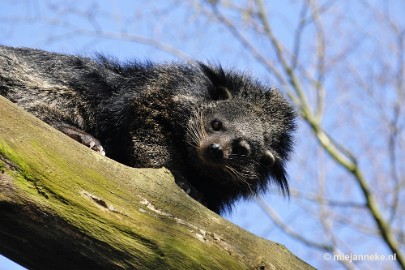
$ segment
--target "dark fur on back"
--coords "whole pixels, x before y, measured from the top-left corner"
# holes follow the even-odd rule
[[[275,183],[284,193],[288,195],[288,184],[284,167],[292,148],[295,112],[278,90],[269,88],[246,75],[196,62],[180,64],[159,64],[134,62],[121,64],[101,56],[95,59],[51,53],[38,50],[0,47],[0,94],[21,106],[41,119],[70,136],[77,135],[82,138],[81,142],[91,147],[99,142],[108,156],[124,164],[135,167],[168,167],[173,173],[178,184],[190,195],[217,212],[229,209],[237,198],[248,198],[265,190],[270,182]],[[93,138],[90,145],[84,142],[82,134]]]

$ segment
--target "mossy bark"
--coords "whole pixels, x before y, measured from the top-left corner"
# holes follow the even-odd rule
[[[253,235],[218,216],[190,198],[176,185],[170,172],[165,169],[136,169],[125,166],[98,154],[76,142],[0,97],[0,253],[31,269],[258,269],[313,269],[309,265],[297,258],[284,247]]]

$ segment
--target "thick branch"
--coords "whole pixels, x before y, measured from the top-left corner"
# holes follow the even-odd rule
[[[30,269],[311,269],[311,267],[294,256],[284,247],[253,235],[223,219],[190,198],[176,186],[170,173],[164,169],[136,169],[127,167],[99,155],[74,141],[0,97],[0,252]]]

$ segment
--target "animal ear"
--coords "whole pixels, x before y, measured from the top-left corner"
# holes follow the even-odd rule
[[[232,98],[232,95],[228,88],[227,88],[223,86],[218,86],[216,89],[216,91],[213,98],[216,100],[227,100]]]
[[[263,155],[260,160],[260,161],[263,166],[269,167],[273,166],[276,162],[276,157],[270,152],[272,151],[267,150],[265,151],[264,151]]]
[[[232,96],[231,92],[227,86],[223,86],[227,84],[228,80],[227,76],[221,66],[212,67],[199,62],[199,65],[202,71],[205,75],[209,79],[213,86],[210,90],[210,94],[213,100],[227,100],[231,98],[232,98]]]

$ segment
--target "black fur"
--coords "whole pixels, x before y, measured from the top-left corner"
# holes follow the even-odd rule
[[[32,49],[0,47],[0,94],[21,106],[44,121],[84,144],[122,163],[135,167],[167,167],[174,173],[177,182],[186,192],[218,213],[231,207],[237,198],[248,198],[265,190],[270,182],[274,182],[284,193],[288,195],[288,184],[284,167],[291,151],[295,114],[293,109],[279,92],[263,85],[246,75],[199,63],[169,64],[160,64],[133,62],[122,65],[101,55],[95,59],[51,53]]]

